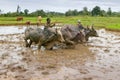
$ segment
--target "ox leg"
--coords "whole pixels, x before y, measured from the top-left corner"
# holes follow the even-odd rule
[[[66,49],[68,49],[71,48],[69,49],[75,48],[75,42],[68,39],[65,41],[67,41],[66,45],[67,45]]]
[[[42,44],[41,44],[40,40],[38,44],[38,49],[40,49]]]
[[[65,42],[64,38],[60,30],[59,29],[58,33],[60,36],[60,40],[61,42]]]
[[[25,39],[24,38],[26,47],[30,46],[29,45],[29,44],[26,38]]]
[[[30,44],[26,43],[26,47],[29,47],[29,45]]]
[[[66,39],[67,44],[75,45],[73,44],[76,44],[72,41],[68,39]]]
[[[29,45],[26,39],[25,41],[26,47],[30,46]]]
[[[38,45],[38,49],[42,48],[41,47],[41,45]]]
[[[85,38],[86,42],[87,40],[88,42],[89,36],[86,35]]]
[[[51,41],[53,42],[49,42],[45,47],[47,48],[45,49],[52,50],[54,45],[55,45],[56,42],[55,41]]]
[[[31,39],[28,45],[29,49],[31,46],[32,42]]]

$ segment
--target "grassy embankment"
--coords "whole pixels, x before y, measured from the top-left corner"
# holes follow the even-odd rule
[[[75,17],[55,17],[51,18],[52,22],[59,22],[63,24],[74,24],[75,25],[76,24],[78,19],[80,19],[83,25],[85,26],[89,25],[90,27],[91,24],[95,24],[93,25],[97,28],[104,28],[112,30],[120,30],[120,17],[93,17],[81,16],[77,16]],[[27,20],[28,22],[29,20],[32,24],[36,24],[37,22],[37,18],[35,17],[24,17],[24,20],[22,21],[17,22],[16,19],[16,17],[0,17],[0,25],[12,25],[25,24]],[[46,18],[43,18],[42,21],[42,23],[45,23],[46,22]]]

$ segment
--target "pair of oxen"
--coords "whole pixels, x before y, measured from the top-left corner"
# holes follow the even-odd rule
[[[38,28],[30,28],[32,27],[26,28],[25,33],[25,39],[24,37],[25,41],[26,47],[31,47],[31,45],[33,42],[38,45],[38,49],[42,48],[40,47],[43,46],[47,48],[45,49],[52,49],[55,44],[61,44],[61,43],[67,46],[67,47],[71,46],[75,46],[75,43],[80,43],[87,42],[89,38],[90,37],[94,36],[95,37],[99,36],[98,35],[96,31],[93,27],[89,28],[88,27],[83,29],[81,29],[78,27],[76,27],[72,25],[64,25],[63,27],[59,28],[60,29],[53,27],[55,28],[49,28],[42,30],[44,29]]]

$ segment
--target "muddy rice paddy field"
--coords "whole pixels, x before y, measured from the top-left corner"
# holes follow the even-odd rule
[[[97,30],[99,37],[95,37],[89,38],[89,39],[88,43],[81,44],[77,44],[75,48],[76,49],[58,49],[50,50],[38,51],[36,45],[32,45],[32,47],[30,48],[26,48],[24,42],[24,36],[23,32],[26,27],[22,26],[23,27],[16,26],[18,27],[13,26],[9,27],[5,26],[4,27],[0,27],[0,80],[120,80],[120,32],[114,32],[106,31],[105,29],[101,29]]]

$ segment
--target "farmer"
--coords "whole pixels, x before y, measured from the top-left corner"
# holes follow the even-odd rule
[[[55,38],[52,36],[56,35],[48,28],[53,28],[51,27],[55,26],[55,24],[51,24],[51,19],[49,18],[46,19],[46,24],[44,26],[44,34],[46,35],[46,39],[48,39]]]
[[[46,29],[47,28],[55,26],[55,24],[51,24],[51,19],[49,18],[46,19],[46,24],[44,25]]]
[[[84,29],[83,25],[82,25],[80,20],[79,19],[77,25],[80,30]]]

